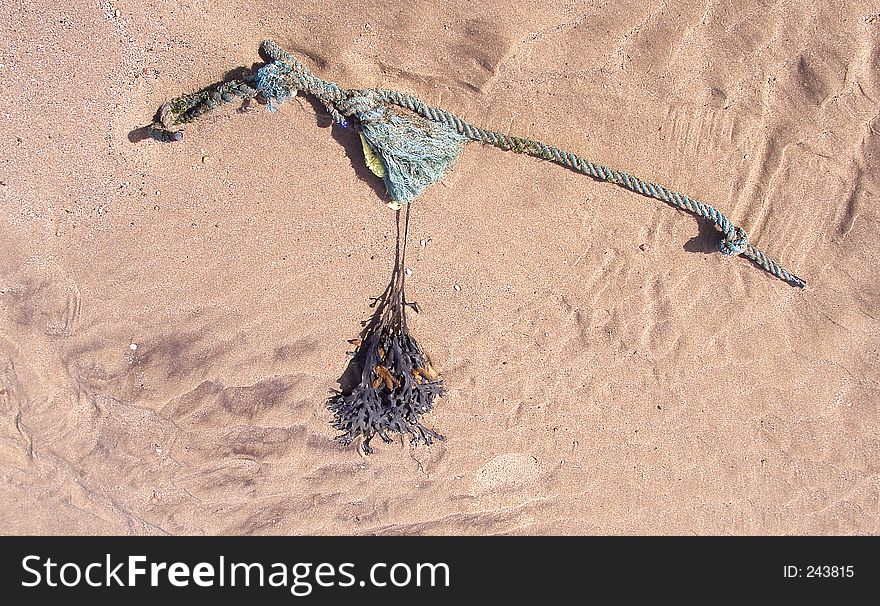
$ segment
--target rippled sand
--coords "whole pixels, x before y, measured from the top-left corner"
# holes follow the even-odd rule
[[[568,2],[540,10],[530,1],[376,3],[263,1],[210,3],[131,0],[95,3],[76,0],[66,3],[5,3],[0,10],[0,220],[0,533],[464,533],[880,533],[878,166],[880,159],[880,17],[869,2]],[[364,165],[356,134],[336,129],[307,102],[289,102],[278,113],[227,110],[189,128],[183,142],[166,145],[132,136],[166,99],[222,79],[227,70],[259,61],[257,46],[263,37],[276,38],[323,76],[345,85],[404,89],[486,126],[545,140],[713,203],[747,229],[755,243],[810,282],[801,292],[739,260],[722,258],[713,232],[672,208],[540,161],[470,144],[452,175],[426,192],[413,209],[409,293],[423,311],[410,324],[446,380],[448,392],[425,422],[448,439],[430,448],[380,444],[369,458],[336,444],[325,400],[345,367],[348,344],[388,279],[393,257],[393,219]]]

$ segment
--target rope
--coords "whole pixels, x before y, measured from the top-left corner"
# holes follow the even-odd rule
[[[253,79],[247,80],[236,80],[225,81],[217,86],[189,95],[183,96],[163,105],[159,110],[155,120],[149,127],[159,138],[168,139],[170,134],[172,140],[179,141],[182,137],[182,132],[176,129],[182,125],[187,124],[227,103],[233,102],[237,99],[246,100],[253,98],[260,92],[254,85]]]
[[[636,193],[659,200],[713,223],[723,236],[718,249],[725,256],[744,256],[769,273],[796,287],[805,288],[806,281],[795,275],[750,243],[746,232],[715,207],[663,186],[588,160],[573,153],[532,139],[512,136],[473,125],[452,113],[429,105],[414,96],[402,92],[382,89],[346,89],[316,76],[302,63],[269,39],[261,44],[262,51],[273,61],[263,66],[252,80],[235,80],[223,83],[211,91],[204,91],[176,99],[161,109],[152,127],[166,138],[179,125],[187,123],[237,97],[248,99],[260,93],[274,112],[274,102],[280,103],[301,91],[320,100],[335,121],[344,127],[349,125],[348,117],[357,116],[364,111],[364,103],[395,105],[413,112],[429,120],[446,126],[473,141],[548,161],[594,178],[618,185]]]

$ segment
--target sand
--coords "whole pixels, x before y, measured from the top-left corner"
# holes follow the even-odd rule
[[[620,534],[874,534],[880,532],[880,289],[877,197],[880,192],[880,17],[872,3],[851,0],[788,2],[568,2],[549,7],[522,0],[408,3],[126,0],[32,3],[15,0],[0,7],[0,221],[0,532],[63,534]],[[394,216],[377,193],[382,184],[367,174],[355,134],[333,130],[309,102],[289,102],[276,113],[228,109],[190,127],[181,143],[165,144],[132,136],[165,100],[222,79],[228,70],[258,62],[258,43],[272,36],[325,77],[345,85],[403,89],[488,127],[545,140],[715,204],[748,230],[753,242],[810,282],[803,292],[714,250],[718,239],[694,219],[667,206],[534,159],[470,144],[452,174],[426,192],[414,206],[408,291],[423,311],[410,319],[413,332],[434,360],[449,389],[425,422],[448,439],[430,448],[377,442],[374,456],[337,445],[325,401],[345,367],[349,343],[391,274]]]

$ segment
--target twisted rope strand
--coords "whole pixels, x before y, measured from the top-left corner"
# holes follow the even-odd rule
[[[715,207],[663,186],[588,160],[573,153],[542,142],[478,127],[445,110],[431,106],[414,96],[402,92],[377,88],[357,89],[343,89],[336,84],[317,77],[301,62],[270,39],[261,43],[262,52],[273,61],[263,66],[254,78],[224,82],[213,89],[180,97],[162,106],[152,127],[164,139],[180,140],[178,126],[189,122],[236,98],[249,99],[260,93],[274,110],[273,101],[281,102],[301,91],[318,99],[327,109],[335,121],[343,126],[348,126],[348,118],[357,113],[355,104],[345,102],[354,98],[393,104],[453,129],[470,140],[548,161],[571,169],[596,179],[616,184],[636,193],[659,200],[713,223],[723,236],[719,249],[726,256],[744,256],[769,273],[796,287],[804,288],[806,283],[749,242],[746,232]]]

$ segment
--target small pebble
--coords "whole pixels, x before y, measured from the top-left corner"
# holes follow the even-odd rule
[[[648,245],[645,243],[644,243],[640,245],[639,248],[641,251],[645,251],[648,249]]]
[[[137,344],[133,343],[132,342],[129,346],[129,349],[133,351],[137,350],[138,346]]]
[[[405,268],[405,275],[408,277],[412,275],[412,271],[409,267]]]
[[[453,288],[454,288],[455,291],[461,291],[461,286],[457,284],[455,284]]]
[[[201,159],[201,160],[203,164],[207,164],[210,158],[211,157],[207,155],[203,155]]]
[[[115,9],[113,13],[116,18],[117,16],[117,18],[121,16],[122,12],[120,9]]]

